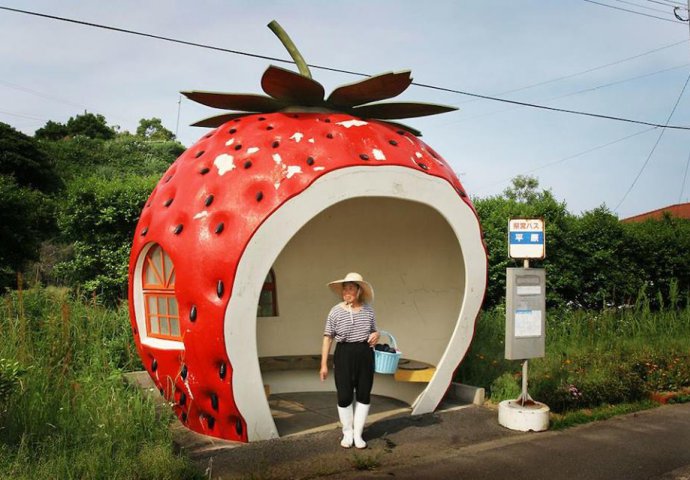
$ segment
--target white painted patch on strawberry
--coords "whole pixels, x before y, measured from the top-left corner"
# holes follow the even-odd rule
[[[290,178],[294,175],[298,173],[302,173],[301,167],[299,166],[288,166],[287,169],[286,178]]]
[[[193,218],[193,219],[198,220],[206,217],[209,215],[207,211],[204,210],[196,214]]]
[[[222,176],[226,173],[235,169],[234,160],[234,156],[227,154],[221,154],[215,158],[214,162],[214,166],[218,169],[218,174]]]
[[[234,138],[230,138],[225,144],[227,146],[231,146],[234,142]]]
[[[373,149],[373,153],[375,160],[381,161],[386,160],[386,156],[385,155],[381,150],[377,149]]]
[[[281,154],[274,154],[273,153],[272,158],[276,164],[280,164],[282,163],[282,159],[280,155]]]
[[[368,125],[368,122],[360,120],[354,119],[346,121],[340,122],[336,124],[339,125],[346,127],[345,128],[357,127],[361,126]]]
[[[258,147],[251,147],[247,149],[247,154],[250,155],[256,153],[260,150]]]
[[[299,132],[295,132],[290,138],[298,143],[301,141],[304,136],[304,134]]]
[[[313,170],[316,171],[321,171],[325,169],[325,167],[321,166],[317,167],[314,167]]]
[[[311,138],[307,141],[310,143],[314,144],[315,142],[314,138]]]

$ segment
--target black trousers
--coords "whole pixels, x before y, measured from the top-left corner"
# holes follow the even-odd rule
[[[334,354],[334,377],[337,390],[338,406],[345,408],[352,404],[354,398],[361,404],[370,404],[370,394],[373,386],[374,368],[374,352],[367,342],[360,343],[337,343]]]

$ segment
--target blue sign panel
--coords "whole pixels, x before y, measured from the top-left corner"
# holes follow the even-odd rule
[[[544,233],[540,231],[536,232],[532,231],[510,231],[509,234],[509,243],[512,245],[544,245]]]

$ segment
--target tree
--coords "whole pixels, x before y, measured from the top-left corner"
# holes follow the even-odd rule
[[[33,137],[40,140],[45,140],[56,141],[61,140],[69,136],[69,131],[66,125],[50,120],[43,126],[44,127],[37,129]]]
[[[84,114],[73,117],[70,118],[67,123],[67,128],[71,136],[82,135],[91,138],[108,140],[115,137],[115,130],[107,125],[105,118],[103,115],[85,112]]]
[[[512,179],[512,186],[505,189],[503,193],[507,199],[522,203],[526,203],[537,199],[539,195],[537,189],[539,186],[539,180],[535,177],[519,175]]]
[[[489,266],[487,288],[484,305],[487,309],[501,303],[505,297],[505,273],[507,267],[519,267],[522,263],[508,258],[507,231],[510,218],[545,218],[547,259],[543,261],[532,261],[532,267],[545,267],[547,275],[547,299],[552,306],[564,303],[569,286],[573,283],[573,272],[568,269],[573,257],[566,247],[566,238],[574,217],[567,212],[565,203],[557,201],[550,191],[538,191],[538,180],[530,177],[519,177],[513,180],[513,187],[505,190],[504,195],[473,200],[480,219],[489,256]]]
[[[57,177],[54,164],[51,160],[39,147],[38,143],[32,138],[18,131],[6,124],[0,122],[0,175],[12,176],[19,186],[31,188],[44,192],[50,192],[58,190],[62,183]]]
[[[135,227],[146,199],[158,181],[159,175],[144,177],[131,175],[118,178],[110,179],[87,177],[77,179],[69,185],[66,197],[61,206],[58,220],[64,239],[74,244],[74,254],[73,258],[56,266],[57,275],[67,280],[69,284],[81,287],[84,291],[101,294],[106,302],[113,303],[126,297],[128,273],[128,258]]]
[[[40,242],[54,231],[54,211],[53,204],[47,196],[36,190],[20,186],[12,176],[0,175],[0,246],[0,288],[10,287],[15,285],[16,272],[21,271],[28,261],[37,259]]]
[[[138,127],[136,131],[136,135],[149,140],[170,141],[175,139],[175,135],[169,130],[164,127],[160,118],[155,117],[148,119],[141,119]]]
[[[116,135],[115,130],[107,125],[104,115],[85,112],[70,118],[65,125],[58,122],[48,121],[45,126],[37,130],[35,134],[35,138],[43,140],[50,140],[54,141],[77,136],[84,136],[89,138],[106,140],[113,139]]]

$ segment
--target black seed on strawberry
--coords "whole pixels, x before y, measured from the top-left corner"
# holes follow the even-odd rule
[[[390,140],[389,143],[390,144],[394,146],[397,146],[398,144],[398,142],[394,140]]]
[[[217,394],[213,393],[212,393],[210,397],[211,399],[211,404],[213,409],[217,411],[218,409],[218,398]]]
[[[183,412],[181,415],[181,421],[184,423],[186,423],[187,419],[187,415],[186,412]]]
[[[260,121],[264,121],[267,119],[264,117],[259,117],[258,120]]]
[[[263,194],[262,192],[258,192],[256,195],[256,199],[259,203],[263,198]]]
[[[224,290],[224,284],[222,280],[219,280],[217,283],[217,288],[216,292],[219,299],[220,298],[223,296]]]
[[[206,151],[202,150],[196,153],[195,158],[198,158],[204,154],[205,152]]]
[[[209,429],[213,429],[215,424],[215,418],[208,416],[207,420],[209,428]]]
[[[266,127],[267,128],[265,129],[269,131],[274,129],[274,127],[270,125]]]
[[[172,179],[173,175],[168,175],[170,176],[166,177],[165,182],[166,183],[167,183]]]
[[[206,168],[202,168],[199,172],[200,174],[204,175],[208,173],[209,173],[210,169],[205,167]]]
[[[145,236],[148,232],[148,227],[144,227],[141,232],[141,236]]]
[[[169,198],[164,204],[165,207],[169,207],[172,204],[174,199],[173,198]]]
[[[214,195],[210,194],[205,200],[205,206],[209,206],[213,203],[214,199]]]
[[[220,364],[219,373],[219,375],[220,379],[224,379],[226,377],[227,371],[227,366],[225,362],[224,362]]]
[[[252,166],[252,162],[248,160],[244,164],[244,168],[247,169],[251,167]]]
[[[331,139],[335,138],[334,137],[332,133],[328,133],[326,136],[327,138]]]
[[[194,304],[191,308],[189,317],[192,322],[195,322],[197,318],[197,308]]]
[[[174,230],[174,234],[177,235],[178,235],[182,232],[183,228],[183,226],[182,224],[178,224],[175,228]]]
[[[220,234],[224,229],[224,223],[222,222],[216,226],[215,231],[216,234]]]
[[[427,170],[430,168],[424,163],[418,163],[419,167],[423,169],[423,170]]]
[[[359,157],[363,160],[369,160],[369,156],[366,154],[360,154]]]
[[[240,144],[236,144],[238,145],[235,145],[234,149],[237,151],[241,150],[242,149],[242,145]]]
[[[158,363],[156,359],[153,359],[151,366],[151,370],[155,372],[156,371],[158,367]]]
[[[307,161],[307,164],[311,166],[312,165],[314,164],[314,158],[310,156],[309,158],[308,156],[306,163]]]
[[[183,391],[183,393],[181,393],[179,400],[179,405],[184,406],[186,402],[186,395]]]
[[[229,131],[230,134],[233,134],[237,132],[237,129],[235,128],[231,128]]]
[[[186,365],[183,365],[180,374],[182,379],[185,381],[188,373],[188,369]]]
[[[243,431],[241,419],[237,418],[235,423],[235,427],[237,434],[241,436]]]
[[[272,145],[273,148],[275,148],[279,147],[280,143],[279,141],[274,141]]]

